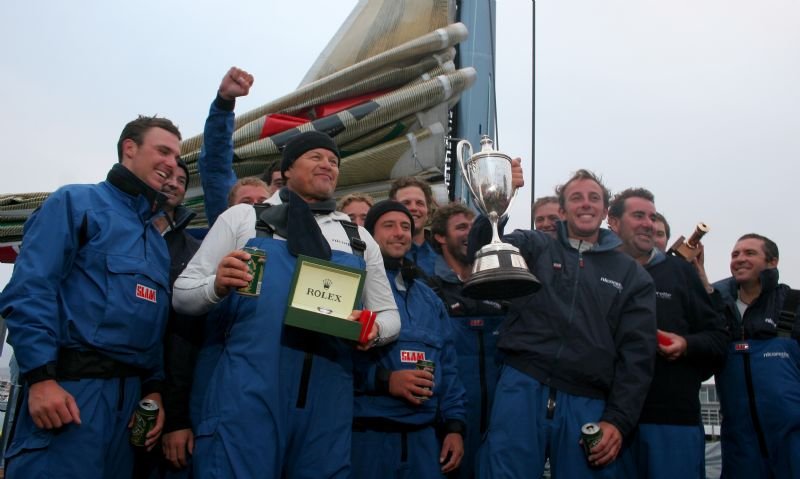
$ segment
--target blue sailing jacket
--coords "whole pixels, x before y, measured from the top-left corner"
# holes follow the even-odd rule
[[[54,192],[26,221],[24,242],[11,280],[0,297],[0,312],[8,324],[9,342],[14,348],[22,375],[56,362],[60,348],[94,350],[123,363],[152,372],[151,380],[163,378],[162,340],[170,302],[169,270],[170,261],[166,243],[152,223],[155,208],[151,199],[139,193],[146,185],[118,163],[112,169],[107,180],[96,185],[68,185]]]
[[[465,420],[465,390],[458,376],[457,361],[451,327],[443,304],[431,289],[420,281],[414,280],[404,283],[397,270],[388,270],[387,274],[401,317],[401,334],[395,343],[360,354],[356,362],[356,396],[354,410],[354,418],[382,418],[405,424],[421,425],[432,424],[438,420],[442,422],[457,421],[463,424]],[[380,391],[375,379],[379,368],[388,371],[415,369],[418,358],[435,363],[433,397],[419,406],[410,404],[404,400]]]
[[[723,302],[728,316],[732,339],[724,369],[715,376],[723,419],[721,432],[723,464],[723,476],[728,477],[793,477],[800,466],[800,343],[800,321],[796,318],[800,311],[796,311],[791,337],[778,337],[776,325],[789,287],[778,283],[778,269],[768,269],[761,273],[762,292],[741,317],[736,306],[737,284],[732,277],[714,284],[715,292],[711,299]]]

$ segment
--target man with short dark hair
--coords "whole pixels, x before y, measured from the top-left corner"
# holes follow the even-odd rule
[[[356,390],[353,424],[353,476],[363,478],[394,477],[402,470],[401,476],[412,478],[434,478],[458,468],[464,452],[463,445],[465,392],[460,380],[451,327],[441,301],[416,275],[417,271],[405,256],[410,247],[415,226],[411,213],[398,202],[386,200],[373,205],[364,224],[380,247],[386,270],[401,317],[401,333],[395,344],[362,353],[356,358]],[[418,360],[433,363],[433,371],[418,368]],[[443,434],[442,444],[437,438],[437,429]]]
[[[427,275],[433,275],[434,269],[436,254],[426,233],[426,228],[434,209],[434,202],[431,187],[426,181],[415,177],[403,177],[395,180],[390,187],[389,198],[401,203],[411,212],[415,222],[415,233],[412,246],[407,256]]]
[[[193,436],[189,414],[189,400],[197,354],[204,338],[203,318],[182,315],[170,308],[164,340],[164,359],[165,379],[162,393],[165,415],[161,449],[147,452],[138,450],[133,478],[150,478],[154,471],[164,472],[168,469],[182,469],[188,465],[193,448]],[[170,257],[170,271],[169,282],[171,286],[200,246],[200,241],[185,230],[196,214],[182,205],[190,178],[188,166],[180,159],[177,166],[160,191],[168,197],[163,209],[166,215],[157,218],[154,222],[166,241]]]
[[[459,374],[467,393],[467,424],[464,447],[465,459],[454,476],[465,479],[474,477],[475,461],[482,437],[486,433],[501,362],[496,345],[501,322],[506,318],[507,303],[488,300],[476,300],[463,295],[463,285],[471,276],[472,263],[467,258],[468,235],[476,214],[464,204],[455,202],[436,209],[431,222],[431,234],[441,253],[436,260],[434,276],[429,279],[429,283],[445,304],[454,332]]]
[[[616,477],[616,462],[623,440],[634,428],[652,377],[656,345],[655,294],[651,278],[635,261],[617,249],[620,245],[619,237],[600,227],[608,212],[609,192],[598,177],[587,170],[580,170],[557,190],[561,213],[565,220],[559,224],[557,240],[542,231],[518,230],[504,237],[504,241],[518,247],[530,270],[541,282],[541,289],[536,293],[513,301],[498,341],[505,363],[498,383],[488,431],[479,459],[479,476],[485,478],[539,477],[549,456],[553,477]],[[491,241],[489,220],[482,216],[476,220],[470,235],[470,252]],[[582,425],[596,422],[603,436],[586,457],[579,443]],[[520,188],[524,182],[519,160],[512,160],[513,185]]]
[[[549,233],[552,237],[557,237],[557,222],[561,221],[562,219],[559,209],[558,198],[554,196],[545,196],[537,199],[532,206],[532,228],[538,230]]]
[[[656,211],[654,225],[654,239],[655,245],[661,252],[666,252],[671,234],[670,226],[664,215]]]
[[[213,308],[223,324],[223,348],[204,348],[199,357],[207,383],[197,389],[203,409],[196,415],[194,471],[199,477],[349,477],[353,396],[353,343],[283,324],[291,285],[300,254],[366,271],[361,301],[364,308],[378,313],[375,325],[369,333],[369,346],[393,341],[399,333],[400,319],[386,276],[379,247],[365,229],[352,226],[347,216],[336,211],[333,196],[339,173],[339,150],[333,139],[324,133],[309,130],[290,138],[283,148],[281,168],[287,186],[267,200],[268,206],[235,205],[223,213],[214,224],[196,255],[175,283],[173,305],[184,314],[204,314]],[[262,249],[266,257],[261,290],[256,298],[232,293],[253,279],[246,265],[251,256],[241,249],[246,246]],[[357,319],[358,310],[350,316]]]
[[[23,406],[18,417],[14,437],[6,453],[6,476],[13,477],[131,477],[133,454],[128,426],[141,398],[153,400],[160,408],[155,427],[146,435],[146,446],[152,449],[160,435],[164,418],[160,392],[163,378],[162,340],[169,304],[169,257],[167,246],[154,223],[168,197],[160,191],[179,165],[180,133],[170,121],[163,118],[140,117],[125,126],[118,142],[119,163],[113,166],[104,182],[94,185],[67,185],[54,192],[26,221],[24,242],[10,282],[0,296],[0,314],[5,318],[24,383]]]
[[[796,477],[800,468],[800,349],[799,292],[778,281],[778,247],[772,240],[760,234],[746,234],[738,239],[731,254],[730,267],[732,277],[714,283],[711,297],[725,312],[732,339],[724,369],[715,376],[723,419],[721,433],[722,455],[722,476],[728,478],[771,478]]]
[[[280,170],[280,162],[273,162],[265,171],[261,179],[268,185],[268,196],[270,196],[279,190],[284,186],[284,180]]]
[[[608,225],[623,240],[620,249],[641,264],[653,279],[656,289],[657,324],[659,337],[654,376],[636,428],[627,444],[621,460],[625,478],[705,478],[705,438],[701,415],[699,393],[702,382],[720,369],[725,359],[727,334],[722,317],[714,309],[693,265],[680,258],[666,255],[654,245],[654,227],[657,217],[653,193],[643,188],[629,188],[617,194],[610,203]]]

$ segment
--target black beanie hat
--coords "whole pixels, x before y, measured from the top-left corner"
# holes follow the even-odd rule
[[[183,159],[179,158],[177,161],[177,165],[184,170],[186,177],[186,182],[184,186],[187,187],[189,182],[190,176],[189,170],[187,165]]]
[[[411,225],[411,234],[413,238],[415,231],[414,220],[408,209],[402,204],[396,201],[390,200],[383,200],[373,205],[369,210],[366,217],[364,226],[370,234],[374,234],[374,229],[377,222],[383,215],[389,212],[394,211],[400,212],[406,214],[409,218]]]
[[[330,136],[323,132],[315,131],[306,131],[290,139],[285,145],[283,149],[280,170],[281,174],[288,170],[298,157],[310,150],[318,148],[323,148],[332,152],[336,155],[337,159],[340,158],[340,153],[334,141]]]

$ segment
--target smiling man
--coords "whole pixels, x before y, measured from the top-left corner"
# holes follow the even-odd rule
[[[624,437],[633,430],[651,380],[656,346],[655,297],[652,280],[635,261],[616,249],[622,244],[616,235],[600,227],[608,212],[609,192],[598,177],[587,170],[580,170],[557,190],[562,221],[559,225],[557,239],[541,231],[517,230],[502,239],[518,247],[532,273],[542,282],[538,293],[513,301],[498,340],[498,348],[505,354],[505,363],[498,382],[488,432],[479,456],[479,478],[539,477],[549,456],[553,477],[617,477],[617,458]],[[578,442],[582,425],[597,422],[603,437],[587,458]],[[491,228],[486,217],[478,217],[470,234],[470,254],[491,240]],[[514,187],[522,187],[523,177],[519,160],[513,160],[512,165]]]
[[[546,232],[555,238],[557,235],[557,223],[562,220],[557,196],[545,196],[537,199],[532,206],[532,225],[534,229]]]
[[[459,373],[467,394],[466,413],[467,426],[464,444],[465,458],[454,477],[469,479],[474,478],[474,463],[481,439],[488,428],[489,416],[499,372],[500,359],[496,345],[501,322],[505,319],[507,307],[505,302],[472,299],[463,295],[463,282],[470,278],[472,265],[467,256],[469,232],[476,214],[464,204],[454,202],[437,209],[431,222],[431,233],[441,253],[436,259],[435,274],[427,281],[445,304],[454,334]]]
[[[720,370],[725,358],[727,335],[722,317],[714,308],[696,271],[689,263],[678,257],[665,255],[655,244],[655,225],[658,219],[653,194],[644,188],[631,188],[618,193],[610,203],[608,225],[622,240],[621,250],[633,258],[647,270],[654,282],[656,290],[657,325],[659,337],[654,376],[636,428],[627,444],[621,460],[624,472],[618,476],[634,479],[644,477],[652,479],[681,477],[682,478],[705,478],[705,437],[700,415],[699,391],[702,382]]]
[[[722,473],[724,477],[747,478],[796,477],[800,467],[800,346],[800,321],[796,320],[799,314],[800,292],[778,282],[779,249],[773,241],[762,235],[752,233],[741,236],[731,252],[730,269],[732,277],[713,284],[712,300],[724,306],[732,340],[728,347],[728,357],[723,371],[716,376],[722,415]]]
[[[164,340],[165,379],[162,394],[165,416],[161,448],[148,452],[138,451],[134,468],[134,478],[146,478],[156,474],[154,470],[165,473],[167,469],[183,469],[189,463],[193,449],[193,436],[189,414],[189,400],[197,356],[204,337],[204,318],[182,315],[170,308]],[[190,175],[187,165],[179,158],[177,167],[162,187],[161,191],[168,198],[163,208],[166,215],[156,218],[155,223],[166,241],[170,257],[170,271],[169,282],[171,286],[200,246],[200,241],[185,230],[196,214],[182,205],[188,186]]]
[[[179,165],[180,132],[165,118],[141,117],[125,125],[117,144],[119,164],[114,165],[104,182],[94,185],[67,185],[54,192],[26,221],[24,242],[10,282],[0,296],[0,314],[5,318],[24,383],[23,402],[13,439],[6,453],[6,475],[10,477],[131,477],[134,452],[127,426],[140,399],[148,398],[161,405],[160,389],[163,378],[162,340],[169,304],[169,257],[166,243],[154,223],[168,197],[160,192]],[[162,407],[156,425],[147,437],[146,445],[153,448],[160,434],[164,419]]]
[[[411,246],[415,227],[411,213],[398,202],[387,200],[375,204],[369,211],[365,225],[380,247],[386,270],[401,317],[402,327],[398,341],[392,345],[361,353],[357,366],[356,392],[353,426],[353,477],[362,478],[403,477],[410,478],[434,478],[457,469],[463,456],[464,412],[464,388],[459,378],[451,328],[444,307],[432,290],[416,277],[417,270],[405,256]],[[433,371],[420,370],[417,360],[433,362]],[[444,436],[441,442],[437,439],[437,430]]]
[[[402,204],[408,209],[414,219],[415,229],[412,246],[407,255],[425,274],[431,276],[434,272],[436,253],[427,234],[426,228],[433,210],[434,201],[430,185],[423,180],[413,177],[403,177],[395,180],[390,187],[389,198]]]
[[[393,341],[400,331],[400,319],[384,269],[380,249],[367,231],[350,223],[348,215],[335,211],[334,193],[339,173],[339,150],[331,137],[321,132],[311,131],[297,134],[283,146],[281,169],[287,185],[261,205],[235,205],[220,215],[199,250],[175,284],[174,307],[183,314],[203,314],[215,307],[224,333],[224,352],[216,363],[213,359],[219,352],[211,346],[201,351],[199,364],[210,364],[209,370],[200,370],[196,377],[205,377],[209,386],[192,392],[201,395],[197,403],[206,405],[197,415],[194,467],[195,477],[350,477],[350,459],[353,388],[352,364],[354,345],[335,337],[282,325],[298,255],[310,256],[366,271],[361,301],[363,307],[377,313],[376,325],[370,333],[371,345]],[[247,267],[248,254],[240,249],[247,245],[264,250],[266,257],[262,287],[257,297],[238,295],[233,290],[247,285],[252,278]]]

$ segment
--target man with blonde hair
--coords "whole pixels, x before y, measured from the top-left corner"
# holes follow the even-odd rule
[[[555,238],[557,229],[556,224],[563,219],[560,213],[558,198],[554,196],[545,196],[537,199],[532,206],[532,225],[533,229],[543,231],[548,233]]]
[[[374,201],[372,197],[366,194],[358,193],[351,193],[341,198],[337,204],[337,210],[347,214],[352,222],[360,226],[364,226],[367,214],[374,203]]]
[[[242,203],[252,205],[262,203],[271,196],[269,193],[269,188],[265,182],[259,178],[254,176],[239,179],[230,190],[227,203],[229,207]]]

